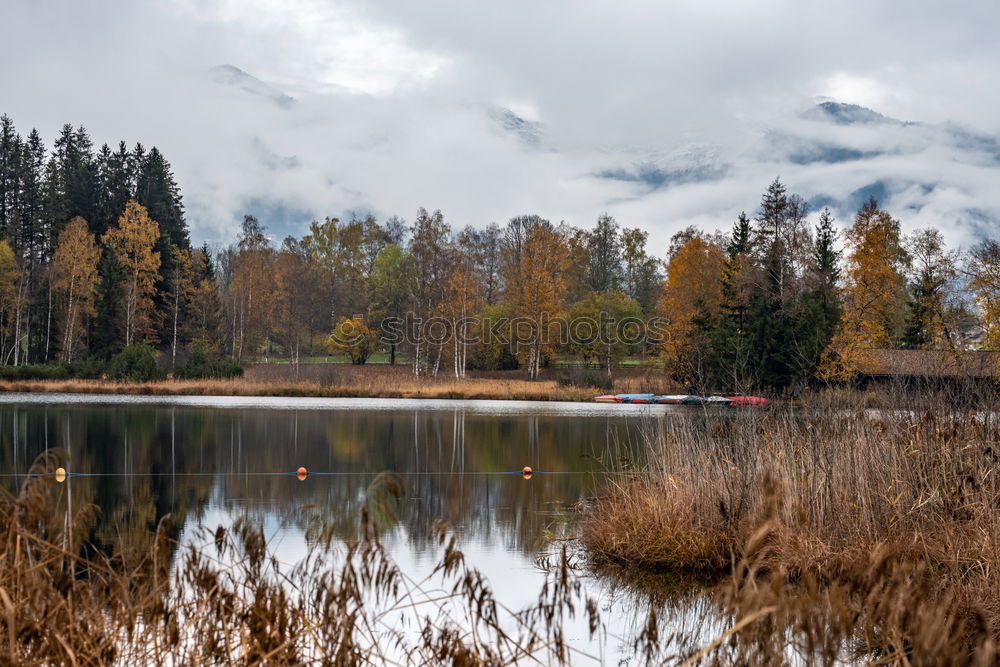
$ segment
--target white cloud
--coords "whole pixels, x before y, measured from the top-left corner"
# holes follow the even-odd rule
[[[1000,135],[995,109],[1000,103],[1000,48],[986,20],[993,0],[977,0],[947,10],[929,2],[847,0],[833,5],[732,0],[723,6],[697,2],[545,2],[470,3],[463,0],[215,1],[108,0],[85,7],[75,2],[12,0],[3,16],[9,29],[0,45],[0,110],[11,114],[22,130],[36,125],[50,141],[62,123],[85,124],[98,142],[126,139],[160,146],[175,168],[196,240],[231,241],[243,212],[256,212],[277,236],[303,233],[308,219],[359,208],[411,217],[417,207],[442,208],[453,225],[483,224],[526,211],[588,227],[606,210],[625,225],[646,227],[660,252],[674,230],[691,223],[727,229],[740,210],[753,211],[765,186],[778,174],[792,190],[818,201],[844,202],[880,183],[905,228],[940,224],[957,244],[982,231],[982,221],[1000,219],[996,182],[1000,151],[989,148],[989,133]],[[833,96],[909,121],[955,122],[985,131],[958,141],[944,125],[836,125],[798,117],[819,96]],[[233,64],[265,82],[252,90],[213,81],[210,68]],[[497,105],[542,125],[538,144],[497,122]],[[296,98],[291,105],[275,104],[270,91]],[[599,177],[603,171],[635,176],[633,181]]]

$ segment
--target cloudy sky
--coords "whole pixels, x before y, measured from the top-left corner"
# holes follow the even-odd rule
[[[104,0],[3,0],[0,48],[0,107],[24,130],[35,125],[50,142],[63,123],[84,124],[98,142],[139,141],[163,149],[182,187],[194,240],[228,244],[245,212],[257,214],[276,238],[304,233],[309,220],[359,210],[411,219],[417,207],[440,208],[453,226],[481,225],[529,212],[587,227],[606,211],[624,225],[645,227],[660,255],[671,233],[688,224],[727,229],[740,210],[753,211],[765,186],[777,175],[816,207],[829,205],[844,223],[862,198],[874,194],[909,229],[937,225],[956,244],[1000,231],[1000,78],[1000,7],[995,0],[967,0],[950,7],[928,0],[846,0],[810,3],[787,0],[621,0],[615,3],[580,0],[473,2],[466,0]]]

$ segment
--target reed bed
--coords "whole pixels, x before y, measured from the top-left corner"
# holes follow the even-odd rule
[[[795,655],[808,664],[854,659],[885,664],[996,664],[1000,617],[1000,430],[987,412],[919,413],[904,410],[863,412],[816,408],[805,411],[690,412],[649,422],[644,432],[651,467],[639,475],[619,475],[609,492],[587,509],[582,528],[582,542],[597,561],[638,565],[685,576],[715,577],[722,582],[716,593],[721,608],[732,615],[732,629],[688,658],[693,663],[782,664]]]
[[[0,392],[86,393],[99,394],[273,396],[396,398],[561,401],[588,401],[607,390],[561,383],[555,378],[558,372],[548,372],[549,378],[532,381],[524,379],[521,372],[502,372],[484,373],[459,379],[443,375],[416,377],[408,367],[355,367],[343,364],[302,364],[298,370],[291,364],[264,364],[249,367],[244,378],[195,380],[170,380],[142,383],[129,383],[100,380],[46,380],[0,381]],[[675,388],[664,377],[630,372],[614,380],[614,391],[625,393],[664,391]]]
[[[95,507],[78,508],[70,515],[52,471],[64,463],[61,451],[50,450],[36,461],[19,494],[0,501],[0,663],[24,665],[322,664],[327,665],[405,664],[504,665],[522,661],[569,665],[578,657],[567,642],[566,621],[582,615],[592,637],[600,627],[596,603],[584,597],[565,549],[547,559],[545,580],[536,603],[519,610],[507,610],[494,596],[487,581],[467,564],[452,535],[443,526],[437,533],[441,555],[432,576],[424,581],[412,581],[391,561],[368,520],[368,506],[360,511],[360,539],[344,542],[334,538],[334,528],[315,517],[302,518],[310,546],[309,556],[297,565],[282,564],[271,555],[262,529],[249,520],[239,520],[230,528],[205,531],[199,544],[177,544],[168,517],[162,519],[144,547],[110,554],[96,551],[85,540],[97,516]],[[401,485],[385,474],[382,497],[400,493]]]

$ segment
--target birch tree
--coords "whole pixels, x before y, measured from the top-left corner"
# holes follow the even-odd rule
[[[98,265],[101,253],[93,235],[88,231],[88,223],[81,217],[77,216],[71,220],[59,235],[52,268],[53,289],[62,297],[64,314],[60,345],[62,361],[73,362],[77,342],[85,336],[84,320],[95,315],[94,301],[98,283]]]
[[[160,264],[160,255],[154,251],[154,245],[159,237],[159,227],[156,221],[150,218],[146,209],[133,199],[129,201],[116,226],[108,230],[101,239],[113,253],[125,276],[124,293],[125,329],[125,346],[130,345],[153,333],[153,297]]]

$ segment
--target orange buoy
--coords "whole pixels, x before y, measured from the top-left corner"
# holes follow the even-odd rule
[[[296,475],[299,480],[304,480],[307,478],[308,472],[305,467],[298,467]]]
[[[525,466],[522,471],[522,476],[526,479],[530,479],[532,475],[533,471],[531,467],[527,466]]]
[[[65,469],[59,466],[55,471],[55,480],[60,483],[65,481],[67,474]]]

